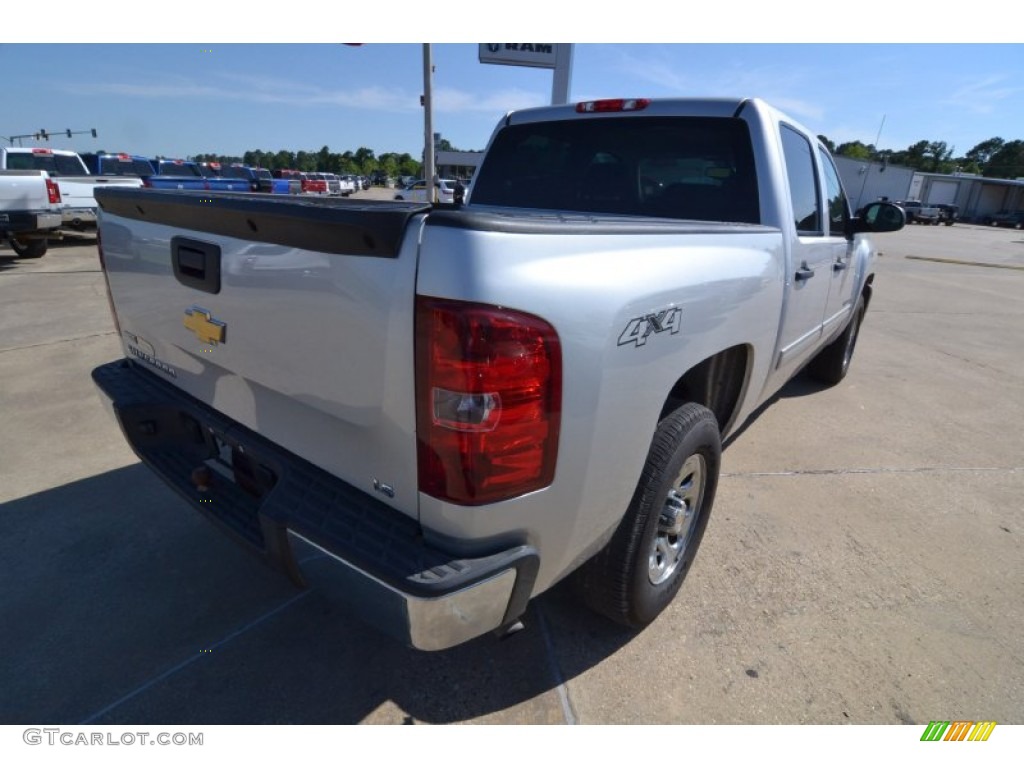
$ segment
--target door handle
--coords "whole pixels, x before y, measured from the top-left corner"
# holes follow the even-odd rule
[[[800,268],[796,271],[795,278],[798,281],[802,281],[807,280],[814,276],[815,272],[814,269],[809,268],[806,261],[802,263]]]
[[[833,263],[832,268],[833,272],[841,272],[847,268],[847,263],[840,260]]]

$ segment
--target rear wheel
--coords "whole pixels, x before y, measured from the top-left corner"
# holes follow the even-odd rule
[[[842,381],[848,372],[865,312],[863,298],[859,298],[846,329],[841,335],[818,353],[808,366],[808,372],[816,379],[826,384],[835,385]]]
[[[621,624],[640,629],[649,624],[667,607],[679,590],[693,562],[712,509],[721,464],[721,440],[717,421],[713,413],[701,405],[688,402],[664,418],[656,430],[640,481],[625,515],[609,543],[578,571],[575,582],[585,602],[596,611]]]
[[[16,236],[12,235],[9,239],[9,243],[19,258],[40,258],[47,252],[48,244],[46,238],[36,239],[20,239]]]

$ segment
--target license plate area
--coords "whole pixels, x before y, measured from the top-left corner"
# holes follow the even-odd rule
[[[212,454],[205,464],[222,478],[236,485],[247,494],[255,499],[260,500],[274,488],[278,478],[277,474],[271,466],[254,454],[242,443],[212,428],[208,429]]]

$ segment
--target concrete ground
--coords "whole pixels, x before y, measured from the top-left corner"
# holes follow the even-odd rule
[[[428,655],[408,650],[363,625],[352,612],[312,591],[298,591],[213,529],[138,463],[95,395],[89,370],[119,356],[93,239],[70,238],[39,260],[15,260],[7,247],[0,248],[0,560],[0,723],[924,723],[939,718],[1024,723],[1024,275],[1024,248],[1022,232],[960,226],[914,227],[881,238],[874,297],[850,374],[840,386],[824,390],[798,377],[727,447],[718,499],[698,558],[676,602],[640,634],[623,631],[579,607],[568,589],[560,586],[531,605],[523,631],[501,642],[488,636],[447,652]]]

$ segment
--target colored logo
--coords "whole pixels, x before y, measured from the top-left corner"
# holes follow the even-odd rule
[[[925,741],[987,741],[997,723],[993,721],[930,721],[920,740]]]
[[[210,312],[197,306],[193,306],[185,311],[185,316],[183,321],[184,327],[193,332],[201,342],[212,345],[225,342],[226,324],[213,318]]]

